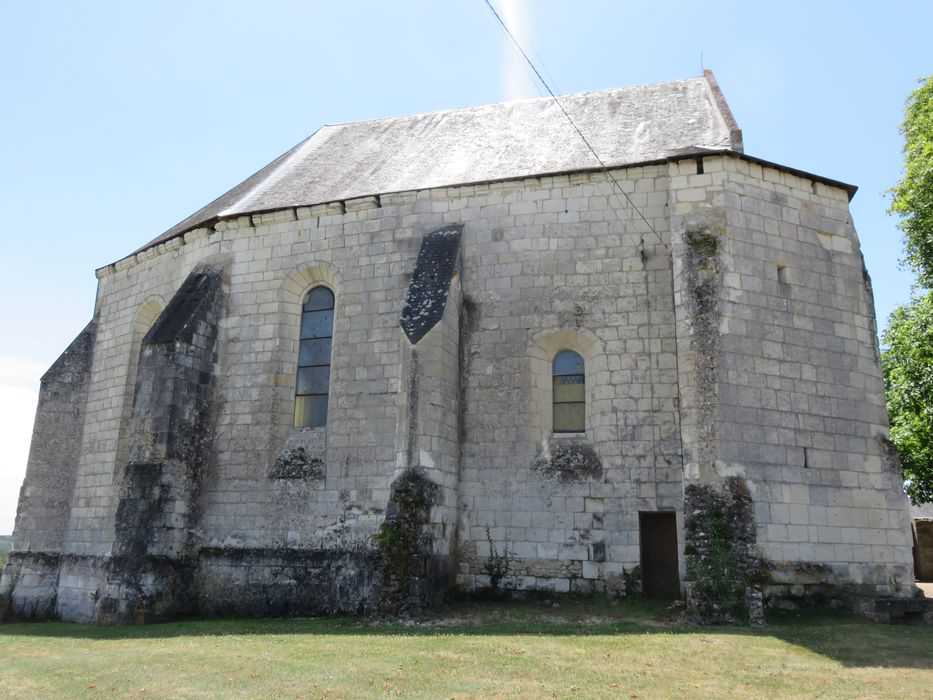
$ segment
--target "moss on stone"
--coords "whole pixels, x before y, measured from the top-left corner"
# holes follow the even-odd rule
[[[382,588],[379,606],[382,612],[394,614],[399,613],[404,614],[420,607],[424,599],[425,580],[427,576],[427,558],[431,555],[432,539],[427,527],[431,506],[437,498],[438,487],[418,469],[408,469],[393,483],[386,518],[374,538],[378,551],[378,569]]]

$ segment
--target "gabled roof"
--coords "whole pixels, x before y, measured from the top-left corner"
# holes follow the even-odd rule
[[[240,215],[389,193],[600,168],[600,164],[553,98],[541,98],[393,118],[326,126],[273,162],[145,246],[150,247],[200,226]],[[691,152],[732,150],[742,152],[741,133],[710,71],[700,78],[561,96],[560,102],[606,166],[623,166],[656,161]]]

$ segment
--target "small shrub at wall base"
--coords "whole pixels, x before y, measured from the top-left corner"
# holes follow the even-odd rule
[[[483,565],[484,571],[489,576],[490,586],[493,595],[497,595],[499,591],[499,587],[503,578],[508,575],[511,562],[512,561],[507,542],[504,546],[500,554],[498,549],[492,538],[489,526],[485,526],[485,530],[486,536],[489,547],[489,555]]]

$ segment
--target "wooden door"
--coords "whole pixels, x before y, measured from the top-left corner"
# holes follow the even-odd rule
[[[674,512],[639,512],[641,565],[643,596],[650,598],[668,600],[680,598],[680,583],[678,561],[676,518]]]

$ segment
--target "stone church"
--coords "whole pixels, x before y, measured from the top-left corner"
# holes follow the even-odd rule
[[[897,458],[888,440],[871,289],[848,206],[856,187],[744,154],[741,133],[711,73],[700,78],[625,88],[324,127],[257,173],[129,256],[101,268],[93,319],[43,377],[29,460],[0,597],[3,617],[139,623],[184,614],[278,615],[413,609],[449,594],[484,590],[683,598],[706,614],[816,603],[853,607],[868,599],[909,600],[915,595],[910,524]]]

